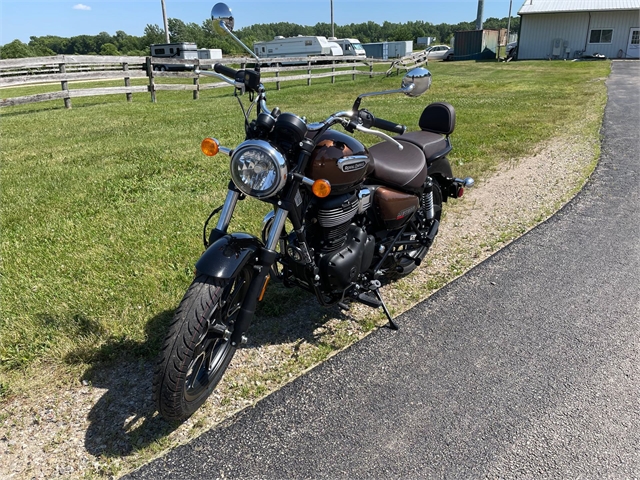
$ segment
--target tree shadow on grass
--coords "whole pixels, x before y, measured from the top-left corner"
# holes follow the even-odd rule
[[[155,360],[174,313],[173,310],[163,312],[150,319],[146,327],[146,341],[141,343],[126,339],[114,339],[91,353],[84,351],[71,352],[69,361],[84,361],[92,365],[83,376],[83,381],[93,387],[106,390],[88,414],[89,426],[85,435],[85,449],[95,457],[123,457],[164,438],[181,425],[163,420],[157,413],[152,398],[152,382],[155,366]],[[258,311],[249,333],[250,341],[244,348],[258,348],[263,345],[305,341],[313,344],[318,343],[313,331],[331,318],[345,318],[337,308],[326,309],[318,305],[312,295],[275,287],[272,291],[275,298],[272,302]],[[286,300],[288,295],[292,295],[291,301]]]

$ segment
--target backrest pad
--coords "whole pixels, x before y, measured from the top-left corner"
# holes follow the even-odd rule
[[[419,121],[419,127],[423,130],[449,135],[455,130],[455,109],[451,104],[444,102],[435,102],[425,107]]]

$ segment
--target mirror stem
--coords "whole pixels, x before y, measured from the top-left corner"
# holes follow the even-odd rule
[[[400,88],[400,89],[375,92],[366,93],[359,95],[354,103],[352,110],[357,111],[363,98],[368,97],[382,95],[400,93],[407,93],[413,91],[414,85],[412,84],[405,87]]]
[[[258,62],[258,67],[260,63],[260,58],[251,50],[236,36],[233,33],[226,25],[223,21],[219,22],[220,27],[224,30],[240,45]]]

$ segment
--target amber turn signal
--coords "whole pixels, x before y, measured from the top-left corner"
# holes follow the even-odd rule
[[[317,197],[321,198],[325,198],[330,194],[331,190],[331,186],[328,180],[323,179],[319,179],[314,182],[312,186],[312,191]]]
[[[213,138],[205,138],[201,144],[201,149],[204,154],[208,156],[215,156],[219,151],[219,144],[217,140]]]

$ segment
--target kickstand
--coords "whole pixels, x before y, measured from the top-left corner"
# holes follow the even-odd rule
[[[381,295],[378,289],[373,290],[373,291],[380,302],[384,312],[387,317],[389,321],[389,328],[393,330],[398,330],[399,328],[392,318],[390,313],[387,308]]]

